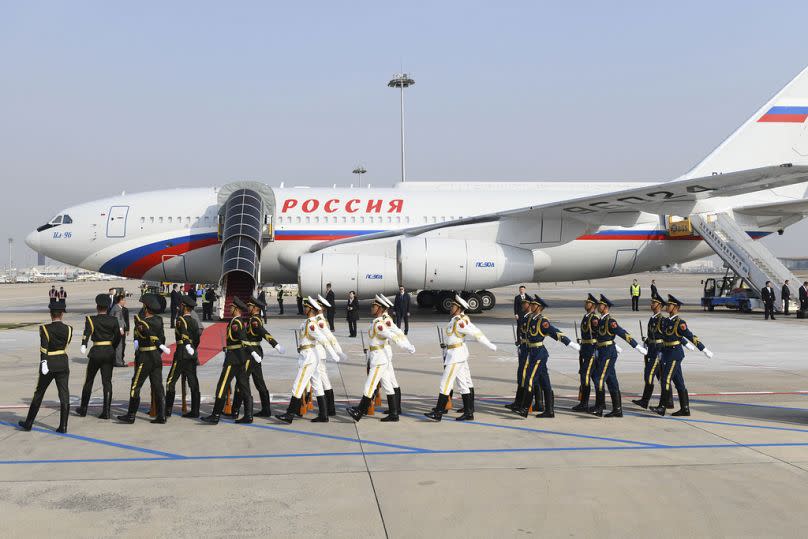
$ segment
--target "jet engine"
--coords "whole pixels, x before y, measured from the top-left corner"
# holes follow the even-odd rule
[[[301,255],[298,264],[298,283],[302,294],[307,295],[324,293],[327,283],[331,283],[332,288],[337,296],[343,298],[352,290],[361,298],[369,298],[379,293],[384,294],[394,293],[398,288],[395,260],[389,257],[354,254],[328,253],[317,253]]]
[[[521,282],[528,282],[532,280],[535,268],[533,251],[486,241],[421,237],[401,239],[397,246],[397,266],[399,282],[409,289],[442,290],[477,290],[496,287]]]

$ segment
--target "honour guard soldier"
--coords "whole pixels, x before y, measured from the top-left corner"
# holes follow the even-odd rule
[[[200,389],[197,375],[198,355],[198,350],[201,334],[197,320],[191,315],[196,305],[196,298],[191,295],[182,295],[180,301],[181,313],[175,320],[175,339],[176,345],[172,363],[166,382],[166,417],[171,417],[175,398],[175,390],[178,379],[184,375],[188,383],[191,395],[191,410],[182,416],[188,418],[198,418],[200,407]]]
[[[390,322],[389,327],[394,335],[393,342],[398,346],[412,354],[415,353],[415,348],[411,343],[404,332],[395,322],[389,314],[389,309],[395,305],[385,296],[377,294],[377,298],[383,302],[384,308],[382,315],[386,323]],[[402,411],[401,404],[401,390],[394,370],[392,349],[389,338],[385,344],[385,351],[388,356],[388,367],[386,371],[392,385],[395,397],[396,407],[396,414],[400,415]],[[382,413],[390,414],[390,408]]]
[[[60,422],[57,432],[66,434],[69,414],[69,391],[68,387],[69,371],[68,357],[66,353],[66,349],[72,339],[72,327],[62,322],[62,318],[65,311],[65,303],[57,300],[49,303],[51,322],[39,326],[40,346],[40,363],[36,388],[29,409],[26,419],[18,422],[23,431],[30,431],[40,407],[45,393],[51,381],[55,380],[60,403]]]
[[[134,345],[136,354],[134,373],[130,389],[130,396],[127,414],[117,417],[121,422],[130,424],[134,423],[136,414],[140,403],[140,390],[148,377],[153,397],[156,401],[157,415],[150,423],[165,424],[165,397],[161,374],[162,368],[162,353],[170,353],[169,348],[165,346],[164,324],[162,317],[157,314],[163,308],[156,294],[145,294],[140,300],[143,305],[142,313],[134,316],[135,333]]]
[[[339,343],[332,332],[333,321],[327,320],[326,316],[334,306],[325,298],[318,294],[317,300],[320,307],[317,318],[320,329],[327,337],[340,360],[344,360],[348,357],[343,351]],[[334,393],[327,370],[326,357],[326,352],[323,346],[318,344],[316,348],[319,357],[318,370],[326,401],[328,416],[336,416],[335,399]]]
[[[516,341],[518,365],[517,366],[517,387],[515,397],[512,403],[505,405],[505,407],[513,411],[519,410],[521,406],[523,395],[523,384],[525,372],[527,365],[528,350],[527,341],[527,332],[528,324],[532,316],[532,312],[530,303],[531,298],[528,294],[524,294],[524,287],[520,287],[521,296],[516,297],[517,300],[521,299],[520,306],[520,311],[517,316],[516,325]]]
[[[570,410],[577,412],[589,412],[589,398],[591,390],[591,381],[595,361],[597,346],[596,348],[597,339],[593,322],[597,320],[596,307],[599,300],[589,293],[584,303],[585,313],[580,323],[581,333],[578,344],[580,345],[579,356],[579,377],[580,381],[579,392],[579,398],[580,402]]]
[[[261,410],[254,415],[258,417],[271,417],[271,411],[270,394],[263,375],[262,364],[264,355],[261,341],[265,340],[271,346],[281,354],[285,353],[285,349],[269,332],[264,325],[262,313],[266,314],[267,304],[259,297],[252,297],[247,303],[250,310],[247,326],[247,339],[244,343],[253,359],[250,374],[259,396],[261,403]],[[240,404],[240,394],[236,392],[233,403],[234,410],[237,415]]]
[[[317,318],[317,314],[322,308],[312,297],[306,297],[304,301],[304,313],[307,318],[300,327],[299,331],[298,352],[300,356],[298,363],[299,368],[292,386],[292,393],[286,413],[274,417],[286,423],[291,423],[296,416],[301,418],[300,411],[301,399],[309,383],[311,383],[312,390],[317,398],[318,406],[318,416],[311,422],[328,422],[327,406],[319,375],[318,364],[320,360],[316,348],[319,343],[336,363],[340,360],[329,339],[320,327],[320,322]]]
[[[675,416],[690,416],[689,395],[685,385],[681,366],[685,356],[683,346],[691,350],[698,349],[709,358],[713,358],[713,353],[692,333],[687,324],[679,315],[679,311],[683,303],[669,293],[666,307],[669,317],[664,320],[662,327],[663,338],[661,383],[662,389],[659,406],[651,409],[663,417],[665,413],[665,403],[672,400],[671,382],[676,387],[680,403],[680,410],[671,414]]]
[[[246,324],[243,317],[249,310],[247,304],[240,298],[234,296],[231,307],[231,320],[228,326],[226,337],[225,356],[220,376],[216,386],[215,398],[213,411],[209,416],[203,417],[202,421],[212,424],[218,424],[227,398],[226,392],[232,380],[236,378],[236,391],[240,392],[245,411],[242,418],[236,419],[236,423],[253,423],[253,403],[249,380],[249,368],[253,358],[247,355],[244,343],[246,336]]]
[[[648,352],[644,358],[645,365],[643,374],[644,386],[642,398],[631,401],[642,408],[647,409],[654,389],[654,377],[659,378],[660,374],[659,364],[662,353],[663,344],[662,325],[663,320],[662,309],[665,302],[657,293],[653,292],[650,302],[652,314],[647,323],[647,336],[645,342]]]
[[[474,406],[471,391],[473,384],[468,364],[469,352],[465,341],[465,337],[472,337],[494,352],[497,348],[470,320],[463,312],[470,307],[459,295],[455,295],[450,312],[452,316],[444,331],[445,335],[446,356],[444,363],[444,369],[439,388],[439,394],[436,407],[430,412],[423,414],[436,422],[441,420],[456,380],[463,399],[464,414],[455,420],[473,420]]]
[[[534,382],[540,384],[543,390],[544,402],[543,412],[536,417],[554,418],[554,395],[550,381],[547,365],[549,355],[544,344],[544,339],[548,336],[580,352],[580,345],[571,341],[563,333],[553,326],[543,314],[548,305],[543,299],[536,295],[530,301],[534,315],[530,320],[527,330],[527,345],[529,352],[523,384],[523,399],[519,408],[515,411],[523,417],[527,417],[530,403],[532,399]]]
[[[619,336],[639,352],[645,355],[649,352],[624,329],[618,323],[610,314],[609,310],[613,303],[601,293],[598,305],[600,318],[593,321],[593,327],[597,327],[597,352],[595,376],[597,381],[595,406],[589,411],[594,415],[602,418],[605,405],[605,395],[604,384],[608,388],[612,402],[612,411],[605,417],[623,417],[621,395],[615,369],[615,365],[618,357],[618,351],[614,341],[615,336]]]
[[[86,416],[95,376],[100,369],[101,373],[103,400],[102,412],[98,417],[102,419],[109,419],[112,396],[112,373],[116,355],[116,350],[121,338],[121,329],[119,321],[115,316],[107,314],[110,307],[110,296],[106,294],[98,294],[95,299],[97,314],[86,317],[81,347],[81,355],[87,355],[87,343],[92,340],[92,347],[89,351],[85,380],[82,392],[80,404],[76,411],[77,415],[82,417]]]
[[[387,299],[377,295],[371,306],[371,313],[374,318],[371,323],[368,333],[369,337],[368,346],[368,359],[370,369],[364,385],[362,398],[358,407],[348,407],[347,412],[357,423],[367,412],[377,387],[380,384],[388,399],[388,415],[380,421],[384,422],[395,422],[399,421],[398,403],[390,363],[392,353],[388,351],[390,339],[409,351],[414,352],[414,347],[408,342],[404,345],[403,340],[399,339],[394,329],[395,325],[390,317],[385,315],[388,305]]]

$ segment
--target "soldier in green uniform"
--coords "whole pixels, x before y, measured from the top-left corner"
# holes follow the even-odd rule
[[[647,336],[645,342],[648,352],[644,358],[645,365],[643,374],[644,386],[642,398],[631,401],[642,408],[647,409],[654,387],[654,378],[660,378],[660,361],[662,353],[663,343],[662,326],[663,320],[662,309],[665,302],[657,293],[652,293],[650,304],[652,314],[647,323]]]
[[[184,294],[181,298],[182,315],[177,318],[175,325],[175,339],[176,345],[172,363],[166,382],[166,417],[171,417],[175,398],[176,383],[183,374],[188,382],[191,395],[191,410],[182,417],[193,418],[198,418],[200,406],[200,391],[197,373],[198,355],[197,351],[200,341],[201,332],[197,321],[191,314],[196,305],[196,297]]]
[[[134,423],[136,414],[140,403],[140,390],[148,377],[153,396],[156,401],[157,416],[150,422],[160,424],[165,424],[165,397],[162,382],[162,353],[170,353],[169,348],[165,346],[164,323],[162,317],[156,314],[162,310],[161,303],[155,294],[145,294],[140,300],[143,305],[142,314],[135,315],[134,319],[135,333],[135,367],[130,389],[130,396],[127,414],[117,417],[121,422],[130,424]]]
[[[60,403],[60,424],[56,432],[66,433],[69,413],[69,392],[68,388],[69,370],[68,357],[66,353],[66,349],[72,339],[72,327],[62,322],[65,305],[64,301],[54,301],[49,304],[51,323],[39,326],[40,344],[40,365],[38,371],[38,380],[26,419],[18,422],[23,431],[30,431],[39,409],[46,390],[52,381],[55,379]]]
[[[254,359],[247,354],[244,345],[246,339],[246,323],[242,315],[250,310],[241,298],[235,297],[232,302],[231,311],[232,318],[228,326],[226,338],[225,356],[220,376],[216,388],[214,407],[211,415],[202,418],[202,421],[212,424],[218,424],[227,397],[226,391],[235,376],[237,389],[241,394],[244,404],[245,412],[243,417],[235,421],[239,423],[253,423],[253,403],[248,374],[250,366]]]
[[[581,348],[579,351],[579,403],[570,410],[576,412],[588,412],[589,408],[589,398],[591,390],[591,382],[597,349],[596,345],[597,341],[593,321],[597,319],[596,306],[599,300],[590,293],[587,297],[584,304],[585,312],[580,325],[581,333],[578,342]]]
[[[112,374],[115,358],[115,352],[121,338],[121,330],[118,319],[114,316],[107,314],[110,302],[110,296],[106,294],[98,294],[95,299],[97,314],[86,317],[80,353],[88,355],[86,374],[79,407],[75,410],[77,414],[82,417],[86,416],[89,402],[95,377],[100,369],[101,374],[103,397],[102,413],[97,417],[106,420],[110,418],[110,410],[112,398]],[[87,344],[92,339],[92,347],[87,354]]]

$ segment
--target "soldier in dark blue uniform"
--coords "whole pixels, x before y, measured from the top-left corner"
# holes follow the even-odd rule
[[[647,354],[647,350],[640,344],[611,316],[609,310],[613,303],[601,293],[598,305],[598,310],[601,317],[592,321],[593,327],[597,327],[597,354],[595,375],[596,381],[596,402],[594,407],[589,411],[594,415],[602,418],[605,405],[605,394],[604,385],[608,388],[612,402],[612,411],[605,417],[623,417],[621,395],[615,369],[618,353],[614,340],[615,336],[619,336],[631,346],[644,355]]]
[[[191,295],[183,295],[180,299],[180,314],[176,317],[175,326],[175,341],[176,345],[173,360],[166,381],[166,417],[171,417],[175,398],[175,390],[177,381],[184,375],[189,387],[191,398],[191,410],[182,417],[191,418],[198,418],[200,407],[200,391],[197,373],[198,355],[197,351],[200,341],[201,332],[197,320],[191,315],[196,305],[196,297]]]
[[[39,326],[40,346],[40,363],[36,388],[29,409],[26,419],[18,422],[19,426],[25,431],[31,430],[45,393],[51,381],[55,380],[60,402],[60,423],[57,432],[66,434],[69,412],[69,391],[68,387],[69,373],[69,365],[66,349],[72,338],[72,327],[62,322],[62,317],[65,310],[65,303],[61,301],[53,301],[49,304],[51,323]]]
[[[591,388],[590,380],[593,375],[597,346],[596,328],[592,325],[594,320],[597,320],[596,307],[599,300],[590,293],[586,299],[584,305],[586,312],[583,317],[580,324],[581,332],[578,343],[581,347],[579,354],[579,377],[580,381],[579,390],[579,403],[570,410],[575,412],[588,412],[589,408],[589,399]]]
[[[165,397],[162,379],[162,354],[171,352],[165,345],[164,323],[162,317],[157,314],[163,310],[163,306],[155,294],[145,294],[140,300],[143,305],[142,314],[135,315],[134,319],[135,333],[135,366],[130,391],[130,396],[127,414],[117,417],[121,422],[130,424],[134,423],[136,414],[140,404],[140,391],[147,378],[150,383],[152,396],[156,400],[157,414],[152,423],[162,424],[166,423],[165,414]]]
[[[681,366],[685,356],[683,347],[693,350],[697,349],[703,352],[708,358],[712,358],[713,354],[690,330],[687,323],[678,314],[683,303],[673,296],[668,294],[667,309],[669,317],[665,319],[662,328],[663,337],[662,370],[661,379],[662,389],[659,406],[651,409],[663,417],[666,409],[665,403],[672,399],[671,382],[676,387],[680,403],[680,410],[671,415],[676,416],[690,416],[689,397],[682,374]]]
[[[521,301],[520,310],[516,323],[516,330],[517,340],[516,340],[518,364],[517,369],[517,387],[515,397],[513,402],[504,406],[512,411],[517,411],[521,406],[523,394],[523,388],[524,372],[527,366],[528,347],[527,344],[527,327],[532,315],[530,303],[531,297],[525,294]]]
[[[650,307],[653,314],[649,319],[647,325],[647,336],[645,342],[648,351],[644,358],[645,363],[643,376],[644,386],[642,398],[631,401],[642,408],[647,409],[654,389],[654,377],[660,379],[660,365],[663,345],[662,326],[664,318],[662,311],[665,301],[662,297],[657,294],[652,292],[652,296],[650,302]]]
[[[77,414],[82,417],[86,416],[95,376],[100,370],[101,374],[103,398],[102,412],[98,417],[106,420],[110,418],[110,413],[112,397],[112,373],[115,360],[115,352],[121,338],[121,329],[117,317],[107,314],[110,307],[110,296],[106,294],[98,294],[95,299],[97,314],[86,317],[81,347],[81,353],[86,355],[88,342],[92,339],[92,347],[89,351],[87,369],[79,407],[75,410]]]
[[[579,351],[581,346],[572,342],[545,317],[542,313],[548,305],[543,299],[536,295],[530,302],[534,311],[534,315],[529,322],[527,329],[528,348],[529,352],[526,370],[523,383],[523,397],[521,405],[516,412],[523,417],[527,417],[530,403],[532,399],[534,382],[542,387],[544,399],[544,410],[535,417],[554,418],[554,396],[547,368],[549,356],[543,341],[548,336]]]

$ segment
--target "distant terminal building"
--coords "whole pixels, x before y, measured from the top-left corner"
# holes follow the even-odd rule
[[[778,259],[790,270],[793,271],[808,271],[808,257],[782,257]]]

